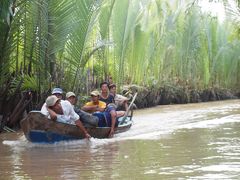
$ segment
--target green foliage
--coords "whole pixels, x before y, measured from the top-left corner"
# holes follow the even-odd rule
[[[33,76],[26,75],[22,76],[19,76],[11,81],[11,85],[9,91],[11,93],[15,92],[20,86],[20,88],[21,91],[33,91],[37,92],[39,87],[38,88],[38,83],[36,78]]]
[[[136,83],[147,87],[181,83],[197,89],[216,87],[235,89],[240,86],[240,66],[239,15],[239,8],[233,9],[229,4],[225,3],[228,16],[231,20],[219,23],[218,19],[203,13],[196,3],[187,3],[183,1],[151,0],[96,0],[50,1],[46,0],[32,1],[25,0],[9,1],[3,0],[0,4],[0,76],[1,87],[13,77],[12,90],[20,84],[22,90],[31,89],[40,93],[55,86],[63,87],[66,91],[70,90],[78,93],[89,92],[95,83],[106,79],[109,75],[113,76],[114,81],[119,85]]]
[[[38,82],[36,78],[34,77],[28,76],[30,75],[25,75],[23,83],[21,89],[24,91],[25,90],[38,91]]]

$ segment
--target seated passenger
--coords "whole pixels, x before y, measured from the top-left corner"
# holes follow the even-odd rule
[[[45,111],[41,111],[41,112],[52,120],[64,123],[73,124],[79,127],[80,129],[84,134],[85,138],[89,138],[91,137],[88,133],[87,131],[82,124],[78,115],[78,114],[75,113],[73,108],[71,104],[67,101],[61,100],[54,95],[52,95],[48,97],[45,102],[46,104],[47,112]]]
[[[93,91],[90,93],[91,97],[91,101],[86,103],[82,108],[82,110],[83,110],[90,113],[98,112],[102,112],[104,111],[106,107],[106,103],[102,101],[99,100],[99,95],[100,95],[98,91]]]
[[[79,115],[80,119],[82,122],[84,126],[89,127],[97,127],[98,125],[98,121],[99,121],[98,117],[94,116],[93,115],[82,110],[76,107],[75,108],[75,103],[76,105],[77,99],[75,93],[71,92],[68,92],[66,95],[66,100],[70,102],[71,103],[73,107],[75,112]]]
[[[107,82],[103,82],[100,84],[101,92],[99,100],[104,102],[108,105],[109,104],[115,104],[114,96],[110,93],[109,92],[109,87]],[[116,114],[117,112],[117,117],[119,117],[124,116],[125,112],[126,111],[117,111]],[[115,108],[116,111],[117,107],[117,105]]]
[[[117,113],[114,107],[110,105],[107,107],[105,102],[99,100],[99,95],[100,95],[98,91],[92,91],[90,95],[91,95],[91,101],[86,103],[82,108],[84,111],[92,113],[99,118],[99,123],[97,124],[101,127],[102,126],[106,126],[111,127],[111,129],[109,133],[109,137],[113,137],[115,125],[116,127],[118,123],[116,120],[117,116]],[[103,112],[101,113],[95,113],[97,112]]]
[[[128,108],[128,98],[119,94],[116,93],[117,89],[116,90],[116,85],[114,84],[110,84],[109,87],[110,94],[112,94],[114,98],[115,103],[117,107],[117,110],[122,108],[122,106],[125,110],[125,112]]]
[[[107,105],[111,103],[115,103],[114,100],[113,94],[112,96],[109,92],[108,84],[107,82],[103,82],[100,84],[101,92],[99,100],[105,102]]]
[[[61,88],[55,88],[53,89],[51,94],[56,96],[58,99],[62,100],[63,95],[62,97],[63,91]],[[48,112],[46,105],[46,103],[44,103],[41,109],[41,112],[43,112],[43,114],[47,114]]]

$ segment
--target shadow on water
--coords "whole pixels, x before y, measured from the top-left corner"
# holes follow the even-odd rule
[[[240,178],[240,130],[240,100],[195,104],[163,106],[136,111],[134,118],[134,124],[130,130],[124,133],[116,135],[113,139],[91,139],[91,141],[82,140],[58,143],[49,145],[45,144],[34,144],[26,141],[22,133],[9,133],[0,135],[0,170],[0,177],[5,177],[8,179],[119,179],[154,179],[158,178],[165,179],[179,178],[190,179],[217,179],[221,178],[232,179]]]

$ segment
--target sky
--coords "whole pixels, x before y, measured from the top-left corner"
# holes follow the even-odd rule
[[[226,15],[225,14],[224,6],[222,2],[213,1],[209,2],[209,0],[201,0],[200,2],[199,0],[199,5],[201,8],[203,12],[210,12],[213,16],[217,16],[220,22],[223,22],[225,18]]]
[[[203,12],[209,12],[213,15],[218,17],[219,21],[222,22],[224,21],[226,17],[224,5],[223,6],[222,0],[212,0],[209,2],[210,0],[200,0],[198,4],[202,9]],[[228,10],[228,15],[230,11],[230,14],[234,15],[235,18],[238,18],[239,23],[240,21],[240,11],[237,5],[235,0],[227,0]]]

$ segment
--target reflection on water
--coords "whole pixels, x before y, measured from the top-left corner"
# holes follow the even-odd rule
[[[94,178],[100,177],[105,179],[105,175],[112,172],[109,171],[114,163],[112,160],[115,155],[118,151],[118,144],[116,143],[104,145],[105,143],[101,143],[101,146],[98,146],[98,140],[93,139],[91,143],[85,140],[59,143],[54,145],[33,144],[26,141],[26,140],[9,141],[5,141],[2,143],[11,147],[12,152],[10,161],[5,163],[11,163],[13,168],[6,171],[0,173],[0,175],[9,176],[16,179],[24,177],[24,179],[33,179],[37,178],[41,179],[43,177],[47,178],[66,179],[79,179],[79,177],[86,179],[89,177]],[[22,139],[23,135],[19,138]],[[0,167],[2,169],[6,167]]]
[[[66,142],[62,142],[53,145],[41,144],[34,144],[26,141],[22,133],[10,133],[0,134],[0,177],[6,177],[3,179],[160,179],[240,179],[240,100],[226,101],[196,104],[162,106],[154,108],[142,110],[135,112],[133,127],[127,132],[117,135],[112,139],[92,139],[90,142],[85,140]]]

